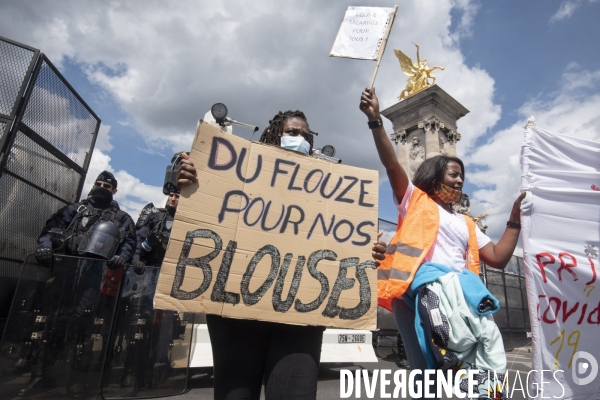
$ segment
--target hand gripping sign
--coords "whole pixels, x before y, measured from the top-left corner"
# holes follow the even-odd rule
[[[183,189],[159,280],[155,301],[156,308],[215,314],[231,317],[288,323],[362,329],[374,329],[376,325],[376,268],[371,256],[372,243],[376,240],[378,208],[378,172],[331,163],[277,147],[249,141],[222,132],[205,122],[198,126],[190,157],[198,171],[198,182]]]

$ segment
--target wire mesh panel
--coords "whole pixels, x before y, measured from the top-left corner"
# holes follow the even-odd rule
[[[21,132],[17,132],[6,166],[7,170],[29,182],[34,184],[58,197],[66,202],[71,203],[77,201],[75,188],[79,185],[82,176],[72,169],[30,138]]]
[[[0,197],[3,203],[0,209],[0,258],[6,258],[14,260],[24,260],[25,256],[35,250],[37,239],[47,219],[66,203],[44,193],[9,174],[5,173],[0,179]],[[1,274],[6,277],[7,272]],[[5,261],[0,261],[0,266]],[[11,277],[17,278],[18,274]]]
[[[10,117],[14,116],[19,99],[29,74],[32,64],[37,57],[37,51],[22,45],[17,44],[0,37],[0,114]]]
[[[2,147],[1,145],[6,134],[7,128],[8,130],[9,125],[7,121],[0,120],[0,148]]]
[[[6,155],[0,167],[0,202],[4,205],[0,210],[0,258],[18,262],[24,260],[24,256],[35,249],[37,238],[46,220],[61,207],[78,200],[99,126],[99,119],[43,54],[31,72],[31,81],[23,95],[24,101],[17,111],[12,129],[7,131],[8,122],[0,127],[7,144],[5,150]],[[36,54],[25,46],[0,38],[2,65],[16,65],[27,73],[26,54]],[[7,98],[9,92],[14,94],[18,85],[15,77],[2,83],[2,98]],[[23,82],[30,80],[29,76],[20,76]]]
[[[92,111],[87,107],[48,61],[43,59],[27,105],[23,114],[22,122],[74,162],[81,167],[86,168],[86,162],[97,132],[98,119]]]
[[[513,338],[525,337],[530,330],[530,325],[527,302],[525,282],[523,274],[522,261],[521,257],[513,256],[504,270],[497,270],[485,265],[484,269],[485,279],[488,289],[500,302],[501,309],[493,315],[496,323],[506,337]]]
[[[505,295],[504,286],[501,284],[490,284],[489,281],[487,287],[491,294],[499,301],[500,305],[500,309],[493,315],[495,321],[499,328],[509,328],[507,310],[507,300]],[[491,274],[492,276],[497,275],[501,277],[501,273],[492,272]]]
[[[78,201],[100,123],[99,119],[44,55],[37,50],[5,38],[0,37],[0,155],[0,214],[0,276],[2,280],[0,299],[0,310],[7,310],[16,286],[21,264],[27,254],[35,250],[37,238],[47,219],[65,204]],[[5,315],[0,312],[0,326],[6,322]]]
[[[513,255],[504,270],[505,273],[515,275],[513,276],[518,276],[520,275],[518,261],[518,257],[514,256]]]

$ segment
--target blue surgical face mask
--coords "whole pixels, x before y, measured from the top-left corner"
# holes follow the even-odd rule
[[[308,142],[301,136],[281,136],[281,147],[287,149],[298,151],[308,155],[310,150],[310,146]]]

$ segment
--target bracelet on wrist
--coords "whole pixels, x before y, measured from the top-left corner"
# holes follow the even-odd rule
[[[372,121],[368,121],[368,125],[369,129],[375,129],[382,126],[383,125],[381,117]]]
[[[520,230],[521,228],[521,224],[518,222],[514,222],[509,220],[506,225],[507,225],[508,229],[509,228]]]

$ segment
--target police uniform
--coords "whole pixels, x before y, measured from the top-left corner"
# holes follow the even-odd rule
[[[56,361],[66,343],[74,340],[77,351],[70,357],[71,370],[67,389],[70,395],[78,396],[85,391],[85,381],[93,348],[92,338],[94,334],[107,335],[110,318],[105,319],[105,325],[97,326],[97,321],[103,320],[103,315],[113,312],[123,267],[132,257],[135,246],[134,223],[130,216],[119,208],[118,203],[112,199],[112,191],[103,186],[95,185],[87,199],[63,207],[48,219],[39,237],[35,256],[40,264],[50,267],[57,262],[53,254],[88,257],[95,256],[99,260],[80,259],[76,271],[81,271],[81,277],[69,268],[53,272],[57,279],[50,278],[40,299],[42,315],[54,315],[62,301],[76,295],[74,309],[61,311],[53,317],[56,321],[43,327],[45,340],[31,349],[31,354],[22,354],[32,363],[32,376],[27,386],[20,391],[19,396],[28,396],[52,386],[55,378],[51,376],[49,369]],[[110,253],[94,253],[93,249],[99,247],[97,243],[90,243],[91,234],[101,225],[112,229],[112,245]],[[113,174],[104,170],[95,181],[107,182],[116,190],[117,182]],[[75,339],[66,336],[67,325],[74,327]],[[64,293],[65,288],[77,289],[77,293]],[[103,274],[105,261],[108,268]],[[55,281],[63,282],[59,288]]]
[[[136,234],[137,242],[133,256],[134,268],[137,263],[136,261],[141,261],[147,266],[160,266],[164,258],[172,227],[175,213],[175,209],[169,207],[156,209],[153,206],[148,214],[142,213],[136,225]]]
[[[116,256],[122,257],[124,264],[132,259],[135,247],[134,224],[132,218],[125,212],[120,209],[116,201],[112,201],[108,207],[102,208],[93,197],[64,207],[55,213],[46,223],[38,239],[38,249],[51,248],[55,253],[69,255],[77,255],[79,242],[84,234],[98,221],[107,221],[116,223],[122,233],[123,238],[116,252]],[[53,238],[53,228],[64,229],[66,237],[74,235],[63,244]]]
[[[153,297],[157,282],[159,269],[165,256],[166,249],[169,239],[176,209],[170,207],[164,208],[155,208],[151,202],[142,211],[136,225],[137,243],[133,257],[132,265],[135,273],[141,276],[136,291],[128,303],[126,320],[133,321],[143,321],[137,325],[131,323],[123,324],[122,328],[129,328],[130,332],[124,332],[124,336],[128,337],[130,347],[125,357],[125,372],[120,386],[128,388],[135,394],[142,385],[153,386],[158,378],[161,366],[168,368],[168,358],[171,345],[178,334],[177,320],[179,321],[177,313],[171,311],[153,310]],[[135,331],[131,331],[131,326],[135,326]],[[135,336],[139,340],[132,340]]]

